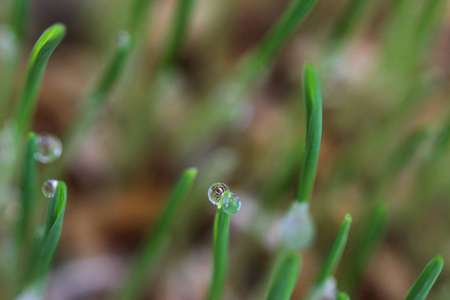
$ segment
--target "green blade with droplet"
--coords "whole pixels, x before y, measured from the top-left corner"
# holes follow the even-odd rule
[[[28,275],[27,276],[27,283],[40,289],[43,287],[56,249],[58,244],[62,228],[67,199],[67,189],[65,183],[61,181],[58,181],[55,190],[55,192],[50,201],[47,212],[45,225],[42,232],[40,231],[35,247],[35,251],[32,257]]]
[[[225,212],[222,208],[222,202],[225,197],[228,197],[229,192],[227,189],[223,194],[218,206],[215,219],[213,238],[213,268],[212,277],[207,298],[209,300],[218,300],[222,299],[226,281],[228,254],[229,233],[230,217],[231,215]]]

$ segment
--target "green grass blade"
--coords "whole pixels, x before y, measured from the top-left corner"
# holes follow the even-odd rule
[[[337,300],[350,300],[350,298],[346,293],[342,292],[340,292],[337,297]]]
[[[189,28],[188,23],[192,14],[192,10],[195,0],[179,0],[177,4],[177,8],[173,18],[172,24],[168,38],[164,49],[160,67],[163,69],[171,67],[177,58],[179,54],[182,44],[185,38],[187,29]]]
[[[275,56],[291,35],[293,34],[300,24],[305,18],[316,2],[318,0],[293,0],[289,7],[288,7],[279,20],[270,30],[257,48],[250,53],[249,60],[244,65],[242,76],[242,80],[245,82],[250,82],[259,74],[262,68],[266,67]]]
[[[124,71],[127,62],[133,49],[133,38],[126,32],[121,32],[119,36],[119,41],[114,53],[93,89],[83,100],[83,106],[74,120],[72,128],[67,134],[64,141],[66,152],[61,163],[62,166],[70,161],[79,144],[79,141],[83,134],[89,127],[97,115],[99,109],[107,100],[112,91],[117,84]]]
[[[308,63],[305,67],[303,78],[303,92],[306,109],[306,135],[305,154],[300,179],[297,201],[302,202],[308,202],[311,196],[314,184],[316,173],[320,149],[322,130],[322,99],[319,78],[313,65]]]
[[[380,202],[375,204],[374,208],[370,210],[369,215],[367,218],[367,222],[361,232],[350,261],[345,273],[342,277],[342,283],[346,290],[349,291],[353,290],[355,286],[361,277],[364,270],[382,238],[386,229],[388,221],[388,211],[387,206],[383,203]]]
[[[26,240],[27,236],[30,231],[30,227],[36,191],[36,180],[37,174],[36,161],[34,158],[34,154],[36,153],[37,143],[36,135],[33,133],[29,133],[25,148],[25,152],[23,164],[21,186],[21,215],[18,220],[17,237],[18,246],[21,247]]]
[[[347,214],[335,239],[323,263],[316,280],[315,286],[319,286],[323,285],[328,278],[332,276],[338,265],[340,261],[347,242],[347,239],[351,224],[352,220],[351,215]]]
[[[187,198],[192,188],[195,179],[197,175],[197,169],[191,168],[185,171],[179,180],[171,195],[161,216],[157,222],[154,229],[144,242],[143,248],[140,252],[122,289],[118,295],[118,299],[137,299],[139,296],[151,271],[151,268],[166,243],[169,236],[169,227],[173,222],[177,212],[183,200]]]
[[[15,111],[15,117],[17,124],[17,128],[19,136],[23,136],[28,129],[36,104],[36,102],[46,65],[50,56],[62,40],[65,34],[65,27],[60,24],[55,24],[46,30],[37,41],[31,53],[29,60],[25,82],[22,93]]]
[[[424,128],[419,128],[408,136],[405,140],[391,155],[386,166],[384,173],[381,177],[386,179],[397,173],[406,166],[410,162],[412,158],[417,152],[420,146],[426,139],[428,135],[428,131]]]
[[[133,40],[128,32],[122,31],[119,36],[119,40],[114,54],[100,78],[99,82],[94,89],[89,97],[89,104],[88,104],[91,109],[99,106],[105,101],[106,97],[111,91],[118,81],[123,71],[125,65],[133,48]]]
[[[425,51],[431,39],[435,34],[437,30],[436,26],[437,26],[442,19],[442,17],[445,12],[445,6],[448,2],[444,0],[431,0],[423,2],[423,6],[425,6],[421,9],[421,13],[419,16],[419,22],[417,22],[417,32],[416,41],[419,52],[419,55],[424,53],[420,53],[420,51],[426,52]]]
[[[411,288],[404,300],[424,300],[427,296],[434,284],[440,274],[443,267],[444,262],[442,256],[438,256],[429,262]]]
[[[146,21],[146,17],[149,12],[148,11],[151,7],[153,4],[154,0],[133,0],[131,6],[132,4],[129,22],[129,31],[132,37],[135,39],[137,38],[137,35],[143,26],[145,21]]]
[[[370,0],[352,0],[348,2],[343,14],[339,17],[333,30],[331,37],[331,42],[333,46],[338,46],[343,44],[343,43],[348,37],[357,25],[363,16],[365,11],[371,2]]]
[[[18,41],[23,42],[26,35],[27,28],[29,17],[30,0],[17,0],[13,2],[13,6],[11,23],[11,27],[14,33],[14,34]]]
[[[230,214],[224,212],[221,206],[222,204],[222,200],[228,195],[229,191],[226,191],[223,195],[217,209],[214,226],[213,249],[213,269],[212,278],[209,289],[208,295],[206,299],[211,300],[218,300],[222,298],[224,287],[225,287],[227,270],[228,252],[229,232],[230,218]]]
[[[286,252],[281,254],[277,261],[272,277],[270,288],[266,300],[289,300],[291,296],[297,281],[298,276],[300,272],[300,267],[301,263],[300,256],[295,252]]]
[[[43,236],[39,248],[37,255],[37,259],[35,263],[35,272],[34,283],[40,284],[44,282],[48,272],[55,251],[58,244],[62,228],[67,198],[67,189],[64,182],[58,181],[54,195],[51,199],[48,208],[45,227],[44,228]]]

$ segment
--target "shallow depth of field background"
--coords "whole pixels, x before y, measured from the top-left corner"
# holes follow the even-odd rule
[[[158,0],[150,10],[142,38],[134,52],[119,83],[96,119],[95,125],[84,135],[77,153],[60,179],[66,181],[69,194],[63,230],[49,284],[49,299],[105,299],[121,279],[142,238],[155,221],[172,187],[185,168],[195,166],[200,170],[193,190],[177,217],[170,246],[158,264],[156,275],[149,282],[146,299],[171,300],[200,300],[206,292],[210,274],[212,229],[215,209],[205,194],[213,182],[224,182],[242,199],[242,210],[231,217],[230,259],[226,299],[250,299],[265,281],[271,268],[277,242],[277,221],[287,209],[296,191],[305,138],[304,109],[301,93],[301,73],[306,62],[311,62],[317,67],[323,91],[323,136],[317,178],[311,204],[312,213],[318,227],[316,243],[303,256],[303,266],[293,299],[300,297],[313,278],[346,212],[354,215],[349,242],[337,274],[337,279],[351,259],[355,239],[374,201],[386,202],[389,208],[389,227],[351,299],[402,299],[426,263],[437,254],[442,254],[446,263],[429,299],[449,299],[450,292],[450,145],[445,145],[438,156],[433,152],[446,128],[450,128],[450,6],[445,4],[424,56],[410,58],[417,38],[401,35],[417,21],[408,17],[393,25],[392,14],[398,1],[372,1],[340,50],[330,51],[330,35],[347,1],[320,0],[271,66],[242,98],[231,106],[220,105],[234,95],[230,85],[216,93],[217,109],[231,117],[208,131],[211,118],[200,113],[210,92],[234,73],[241,58],[258,43],[289,2],[285,0],[196,1],[186,39],[174,73],[163,79],[163,92],[155,97],[149,92],[155,79],[154,68],[158,63],[174,8],[174,0]],[[36,39],[50,25],[60,21],[67,26],[67,36],[50,59],[45,75],[33,128],[37,133],[48,132],[62,137],[69,126],[81,99],[103,69],[128,18],[130,0],[35,0],[32,5],[28,37],[15,90],[21,87],[28,53]],[[1,0],[0,19],[5,23],[11,0]],[[420,141],[403,151],[399,150],[410,136],[419,133]],[[42,182],[52,176],[51,165],[41,165]],[[255,214],[267,214],[268,225],[253,224]],[[422,1],[407,1],[419,11]]]

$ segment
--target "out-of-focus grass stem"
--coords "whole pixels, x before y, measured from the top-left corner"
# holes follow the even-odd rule
[[[180,178],[167,203],[151,234],[144,240],[143,246],[134,262],[125,282],[116,298],[123,300],[128,300],[137,299],[145,286],[145,281],[151,273],[153,265],[168,241],[169,235],[169,229],[183,200],[185,200],[189,194],[197,174],[197,169],[193,168],[186,170]]]

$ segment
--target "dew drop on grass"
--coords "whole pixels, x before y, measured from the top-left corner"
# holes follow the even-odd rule
[[[38,161],[42,163],[50,163],[54,161],[60,157],[62,153],[62,143],[58,138],[53,135],[49,134],[43,134],[37,136],[37,150],[35,154],[34,153],[34,158]]]
[[[43,184],[42,189],[42,191],[45,197],[46,196],[47,198],[51,198],[54,196],[58,182],[57,180],[48,180]]]
[[[315,226],[309,212],[309,204],[304,202],[295,202],[287,213],[282,220],[281,234],[282,242],[287,248],[298,250],[302,250],[308,247],[312,242],[314,238],[315,232]]]
[[[222,201],[222,208],[226,213],[230,214],[234,214],[240,210],[241,206],[241,202],[240,198],[236,195],[232,193],[228,193],[228,194]]]
[[[209,188],[208,193],[208,197],[211,203],[212,203],[217,206],[219,203],[221,199],[224,192],[231,189],[225,184],[223,183],[215,183]]]

